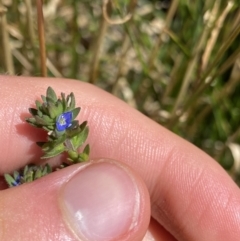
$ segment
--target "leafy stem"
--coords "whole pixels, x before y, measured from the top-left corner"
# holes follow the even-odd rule
[[[62,164],[53,170],[48,164],[43,166],[33,165],[27,166],[13,173],[12,175],[8,174],[4,175],[6,181],[10,187],[33,181],[54,171],[76,163],[87,161],[89,158],[90,148],[88,144],[84,147],[82,152],[79,152],[79,149],[82,148],[88,136],[89,128],[86,121],[80,124],[78,120],[75,120],[81,109],[80,107],[75,107],[75,97],[73,93],[70,93],[66,98],[64,93],[60,93],[62,97],[58,98],[54,90],[49,86],[46,93],[46,96],[41,96],[42,102],[35,100],[36,108],[29,108],[29,111],[32,117],[26,119],[26,122],[35,127],[40,128],[47,132],[47,141],[43,142],[37,142],[37,145],[39,145],[44,153],[41,159],[49,159],[65,152],[67,153],[67,161]]]

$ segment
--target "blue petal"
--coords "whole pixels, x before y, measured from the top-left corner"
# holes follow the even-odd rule
[[[19,186],[21,184],[19,183],[15,181],[15,182],[12,183],[12,186]]]
[[[63,131],[70,127],[72,124],[72,119],[73,115],[71,111],[70,112],[66,112],[61,114],[61,115],[58,116],[56,123],[56,127],[58,131]]]
[[[14,186],[18,186],[22,183],[20,181],[21,177],[19,174],[14,182],[12,182],[13,187]]]

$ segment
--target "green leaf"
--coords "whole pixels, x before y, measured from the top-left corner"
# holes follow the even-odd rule
[[[41,147],[47,142],[36,142],[36,144],[40,147]]]
[[[81,128],[80,130],[79,126],[74,126],[77,128],[73,128],[73,126],[72,126],[66,130],[67,137],[70,139],[75,136],[81,133]],[[76,125],[76,123],[73,124]]]
[[[41,110],[43,113],[48,115],[49,113],[47,106],[47,103],[43,103],[41,107]]]
[[[47,103],[48,105],[50,103],[55,104],[57,102],[55,101],[51,98],[50,97],[46,97]]]
[[[39,179],[41,176],[42,178],[42,172],[41,167],[38,167],[36,171],[34,173],[34,180]]]
[[[78,160],[78,152],[70,150],[68,152],[69,158],[67,159],[71,161],[72,162],[76,162],[74,161]]]
[[[16,180],[18,178],[19,174],[19,172],[15,171],[13,173],[13,178]]]
[[[78,127],[79,125],[79,121],[78,120],[74,120],[73,122],[72,120],[72,124],[66,131],[70,133],[72,130],[80,129],[79,130],[81,129]]]
[[[28,109],[29,111],[33,116],[38,115],[38,110],[34,108],[30,108]]]
[[[70,95],[71,99],[70,108],[73,109],[75,108],[75,97],[73,93],[71,91]]]
[[[79,113],[81,109],[80,107],[73,109],[72,112],[73,116],[73,120],[76,118]]]
[[[87,144],[84,149],[83,152],[84,153],[88,155],[90,154],[90,146],[91,145]]]
[[[52,119],[56,118],[61,112],[59,112],[58,107],[54,104],[50,102],[49,104],[48,102],[48,108],[49,114]]]
[[[62,100],[63,112],[67,111],[66,110],[67,104],[66,103],[65,94],[63,93],[61,93]]]
[[[75,149],[77,149],[82,145],[83,145],[86,140],[88,136],[89,130],[90,129],[86,126],[79,134],[72,137],[71,140],[73,145]]]
[[[23,172],[23,176],[25,176],[27,174],[29,167],[27,164],[24,168]]]
[[[44,116],[43,115],[42,111],[38,110],[37,113],[38,116],[40,117]]]
[[[54,120],[49,117],[50,116],[44,115],[43,114],[42,119],[48,123],[49,125],[54,124]]]
[[[54,146],[55,146],[64,142],[66,139],[67,138],[65,132],[64,134],[60,136],[55,140],[50,143]]]
[[[10,187],[13,187],[13,184],[15,181],[12,176],[8,174],[4,174],[4,176],[5,180]]]
[[[54,126],[44,126],[40,127],[42,128],[48,132],[53,130],[54,128]],[[50,127],[50,128],[49,129],[49,127]]]
[[[48,163],[44,165],[46,166],[43,167],[42,173],[42,176],[44,176],[52,172],[52,168],[51,167]]]
[[[73,93],[71,93],[71,94],[67,96],[66,103],[67,101],[67,106],[66,110],[69,111],[74,109],[75,107],[75,97]]]
[[[52,125],[46,127],[50,130],[54,130],[56,128]]]
[[[27,117],[26,122],[35,126],[36,122],[35,118],[28,118]]]
[[[24,178],[25,182],[32,182],[34,179],[33,174],[34,176],[34,173],[31,167],[28,169],[28,171],[25,176]]]
[[[90,146],[88,145],[90,144],[86,145],[82,153],[79,154],[77,162],[84,162],[89,160]]]
[[[55,103],[57,100],[57,96],[54,90],[49,86],[47,90],[47,98],[49,98],[53,100]]]
[[[58,100],[56,104],[57,112],[58,110],[58,115],[59,115],[64,112],[63,104],[61,100]]]
[[[65,151],[65,146],[63,144],[59,144],[61,145],[56,146],[52,149],[49,150],[45,152],[45,155],[40,158],[43,159],[44,159],[53,157],[58,155]]]
[[[44,103],[45,102],[46,104],[47,101],[45,96],[41,95],[41,97]]]
[[[35,116],[36,122],[36,124],[41,125],[49,125],[49,123],[48,123],[41,118],[37,116]]]
[[[87,121],[85,121],[80,125],[80,129],[83,130],[87,125]]]
[[[62,137],[61,137],[58,139],[51,141],[46,142],[41,146],[43,151],[46,152],[53,150],[54,148],[61,144],[63,144],[66,138],[64,136]],[[40,144],[38,141],[38,145],[41,145],[41,141]]]
[[[88,161],[89,157],[90,156],[86,153],[80,153],[78,158],[78,162],[83,162]]]
[[[35,104],[38,110],[39,109],[40,109],[42,105],[40,101],[36,100],[35,103]]]

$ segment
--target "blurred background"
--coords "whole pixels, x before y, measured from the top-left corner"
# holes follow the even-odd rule
[[[94,84],[118,97],[150,118],[196,145],[213,157],[224,167],[236,182],[240,185],[240,4],[239,0],[200,0],[196,1],[184,0],[164,0],[160,1],[140,0],[104,0],[100,1],[86,0],[34,0],[0,0],[0,74],[61,77],[76,79]],[[46,69],[41,63],[46,48]],[[43,11],[44,21],[44,27],[40,24],[41,20],[40,7]],[[44,47],[39,44],[39,39],[44,43]]]

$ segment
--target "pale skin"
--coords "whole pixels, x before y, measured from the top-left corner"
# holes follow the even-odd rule
[[[148,229],[151,234],[143,240],[170,241],[224,241],[228,240],[239,241],[240,233],[240,190],[223,169],[213,159],[191,144],[162,127],[118,99],[94,86],[77,81],[60,79],[0,76],[0,94],[1,98],[0,107],[0,154],[0,174],[8,173],[25,165],[34,159],[39,161],[41,154],[39,147],[34,144],[42,135],[42,131],[29,126],[24,122],[24,118],[29,116],[27,111],[28,107],[33,107],[35,100],[45,93],[49,85],[59,94],[63,92],[67,94],[73,91],[76,97],[77,105],[83,107],[79,117],[81,121],[88,120],[90,128],[90,133],[88,141],[91,147],[91,160],[105,157],[119,161],[129,166],[139,188],[141,196],[141,212],[140,219],[136,228],[130,232],[126,241],[141,241]],[[66,224],[57,205],[59,188],[81,167],[76,165],[54,173],[32,183],[18,187],[0,191],[0,240],[76,240]],[[58,162],[60,158],[55,158],[53,162]],[[152,218],[149,226],[149,216]],[[118,238],[113,240],[118,241],[123,240]]]

